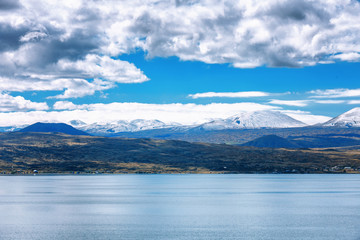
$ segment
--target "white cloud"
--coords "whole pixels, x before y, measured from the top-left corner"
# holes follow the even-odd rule
[[[74,110],[78,109],[78,106],[73,103],[69,101],[58,101],[53,105],[53,109],[58,110]]]
[[[33,79],[29,79],[25,81],[21,79],[16,79],[4,78],[0,77],[0,91],[15,91],[19,92],[30,91],[64,91],[64,93],[59,95],[53,96],[47,98],[73,98],[82,97],[87,95],[91,95],[98,91],[104,90],[113,87],[113,83],[108,81],[104,81],[97,79],[92,81],[88,81],[84,79],[57,79],[51,80]]]
[[[23,42],[33,41],[37,41],[43,38],[47,37],[47,34],[43,32],[36,31],[34,32],[29,32],[25,34],[25,35],[20,38],[20,41]]]
[[[16,73],[14,77],[0,77],[0,90],[13,91],[41,91],[56,90],[60,91],[65,90],[63,94],[51,97],[52,98],[73,98],[82,97],[88,95],[92,95],[97,91],[105,90],[116,86],[116,83],[140,83],[149,80],[142,72],[132,64],[125,61],[117,60],[112,59],[106,56],[101,57],[96,55],[86,55],[85,59],[75,61],[71,61],[67,59],[62,59],[44,69],[31,69],[34,71],[22,70],[21,73]]]
[[[312,100],[314,99],[308,100],[282,100],[274,99],[270,101],[269,100],[269,104],[282,105],[288,106],[305,107],[309,105],[310,103],[323,104],[342,104],[347,102],[344,100],[335,100],[331,99],[321,100]],[[312,96],[313,98],[316,96]]]
[[[223,103],[201,104],[183,104],[179,103],[167,104],[149,104],[132,102],[126,103],[120,103],[118,102],[106,104],[85,104],[77,105],[69,101],[57,101],[53,106],[54,111],[40,111],[20,112],[0,113],[0,126],[18,125],[31,124],[38,121],[59,122],[68,122],[75,119],[89,123],[114,121],[123,120],[146,119],[157,119],[167,123],[176,122],[183,124],[200,124],[215,119],[229,117],[241,112],[246,112],[266,110],[277,110],[305,123],[310,124],[314,124],[324,122],[332,118],[326,116],[314,115],[309,112],[301,111],[284,110],[279,107],[248,102],[242,103]]]
[[[333,60],[330,56],[337,54],[347,54],[359,52],[360,18],[358,13],[360,8],[358,1],[306,1],[274,1],[225,1],[198,1],[175,5],[170,1],[150,1],[142,2],[134,1],[130,2],[124,1],[118,7],[132,13],[114,17],[115,21],[107,31],[110,42],[108,46],[109,52],[115,55],[124,52],[128,52],[135,47],[141,48],[147,52],[149,57],[161,56],[159,57],[176,56],[183,60],[196,60],[211,63],[231,63],[234,67],[249,68],[263,65],[276,66],[308,66]],[[349,58],[343,58],[344,61],[353,60]]]
[[[268,102],[270,104],[279,105],[292,106],[301,107],[305,107],[309,105],[310,103],[321,104],[342,104],[352,102],[357,102],[355,101],[335,100],[334,99],[318,100],[310,99],[312,100],[282,100],[274,99]],[[317,97],[321,98],[325,98],[324,97],[322,94],[321,97],[319,96],[310,96],[313,98],[317,98]],[[331,98],[335,96],[336,95],[329,95],[328,99],[329,98]],[[320,90],[315,90],[318,91]]]
[[[77,105],[68,101],[57,101],[52,108],[57,111],[38,111],[11,113],[0,113],[0,126],[15,125],[30,124],[39,121],[66,122],[76,119],[89,123],[123,120],[146,119],[157,119],[166,122],[177,122],[183,124],[198,124],[219,118],[226,118],[234,115],[240,112],[247,112],[261,110],[278,110],[296,119],[309,124],[314,124],[327,121],[330,117],[318,115],[314,115],[309,112],[303,111],[294,111],[284,110],[278,107],[253,103],[238,103],[226,104],[222,103],[202,104],[182,104],[178,103],[170,104],[149,104],[132,102],[132,103],[89,104]]]
[[[304,107],[308,105],[309,103],[309,101],[307,100],[280,100],[274,99],[270,101],[269,100],[269,104],[282,105],[291,106]]]
[[[95,91],[99,91],[111,88],[114,85],[111,83],[106,81],[102,81],[98,79],[93,80],[95,81],[89,82],[84,79],[59,79],[54,81],[54,86],[58,86],[61,90],[65,89],[64,93],[59,95],[53,96],[47,98],[55,98],[59,99],[76,98],[81,97],[89,95],[94,95]]]
[[[313,102],[321,104],[341,104],[346,102],[343,100],[314,100]]]
[[[97,91],[116,87],[117,83],[140,83],[149,80],[142,71],[133,64],[116,58],[112,58],[99,50],[105,42],[106,37],[103,32],[101,19],[94,15],[97,8],[84,10],[83,2],[79,1],[70,7],[63,1],[35,1],[20,1],[24,8],[20,8],[15,11],[4,11],[0,17],[0,36],[8,36],[1,39],[0,50],[0,90],[13,91],[30,91],[67,90],[62,94],[55,97],[61,98],[80,97],[93,94]],[[81,81],[81,88],[78,95],[76,90],[70,87],[75,86]],[[58,82],[66,82],[64,87],[59,86]]]
[[[102,56],[102,57],[92,54],[88,54],[83,60],[71,61],[67,59],[61,59],[54,67],[54,71],[53,71],[56,75],[51,77],[57,77],[66,75],[72,78],[79,76],[79,75],[88,78],[97,78],[106,80],[114,82],[125,83],[139,83],[150,80],[142,73],[143,72],[127,61],[115,60],[107,56]]]
[[[201,98],[211,98],[216,97],[235,98],[243,98],[260,97],[270,96],[270,93],[258,91],[247,91],[243,92],[210,92],[191,94],[187,96],[190,97],[194,99]]]
[[[8,36],[1,41],[0,54],[0,77],[33,82],[32,76],[44,80],[50,78],[48,84],[52,84],[53,78],[63,78],[82,79],[97,78],[118,83],[134,83],[149,80],[140,70],[130,63],[116,59],[121,55],[143,50],[149,58],[175,56],[185,61],[192,60],[210,63],[227,63],[240,68],[251,68],[264,65],[279,67],[298,67],[330,62],[335,60],[346,61],[356,61],[360,57],[360,3],[356,1],[301,0],[295,1],[288,0],[248,1],[229,0],[225,1],[202,0],[196,1],[127,0],[121,1],[48,1],[22,0],[11,8],[3,10],[0,19],[0,36]],[[18,76],[24,72],[29,76]]]
[[[331,117],[320,115],[314,115],[309,112],[305,111],[301,111],[297,110],[293,111],[294,110],[282,110],[281,112],[288,115],[293,118],[300,121],[310,125],[314,125],[316,124],[323,123],[331,119]]]
[[[360,104],[360,100],[350,100],[349,102],[348,100],[348,104]]]
[[[24,111],[33,110],[49,110],[48,105],[44,102],[33,102],[29,100],[27,100],[21,96],[18,96],[14,97],[8,94],[0,92],[0,112]],[[9,124],[9,119],[4,118],[3,121],[8,121]]]
[[[334,59],[339,59],[343,61],[360,61],[360,53],[354,52],[350,52],[348,53],[344,53],[336,55],[333,56]]]
[[[21,0],[2,10],[0,17],[0,36],[7,36],[1,39],[0,50],[0,91],[62,91],[58,95],[50,97],[60,99],[82,97],[115,87],[120,83],[141,83],[150,79],[141,70],[131,63],[121,60],[121,55],[144,51],[147,58],[177,56],[180,60],[201,61],[207,63],[228,63],[237,68],[251,68],[265,65],[275,67],[299,67],[341,61],[358,61],[360,53],[360,1],[324,0],[315,1],[307,0],[293,1],[289,0],[247,1],[230,0],[226,1],[204,0],[172,1],[150,0],[99,1]],[[334,89],[332,90],[316,90],[312,92],[314,98],[335,98],[360,96],[360,89]],[[194,98],[203,97],[259,97],[265,92],[239,93],[201,93],[190,95]],[[305,106],[305,102],[286,101],[294,106]],[[273,100],[272,104],[286,105],[284,100]]]
[[[312,98],[341,98],[352,97],[356,97],[360,96],[360,89],[347,89],[343,88],[345,89],[335,89],[317,90],[313,90],[307,93],[313,94]]]

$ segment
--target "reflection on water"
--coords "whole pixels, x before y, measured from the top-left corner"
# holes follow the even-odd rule
[[[180,239],[327,239],[360,239],[360,175],[99,175],[95,176],[0,176],[0,239]]]

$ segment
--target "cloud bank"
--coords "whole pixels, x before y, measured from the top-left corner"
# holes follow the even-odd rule
[[[53,107],[54,111],[41,111],[19,112],[0,113],[0,126],[8,126],[10,122],[15,125],[31,124],[38,121],[63,122],[68,122],[71,120],[80,120],[87,123],[115,121],[122,120],[147,119],[157,119],[167,123],[175,122],[183,124],[198,124],[219,118],[226,118],[242,112],[246,112],[266,110],[270,110],[281,111],[299,120],[309,124],[315,124],[330,119],[330,117],[314,115],[305,111],[290,111],[284,110],[280,107],[262,104],[246,102],[240,103],[222,103],[200,104],[183,104],[179,103],[167,104],[149,104],[132,102],[126,103],[121,103],[117,102],[106,104],[84,104],[78,105],[68,101],[57,101]]]
[[[223,103],[201,104],[183,104],[179,103],[165,104],[127,103],[121,103],[117,102],[106,104],[85,104],[77,105],[68,101],[57,101],[53,107],[54,111],[40,111],[22,112],[0,113],[0,126],[8,126],[10,121],[13,125],[31,124],[38,121],[44,121],[67,122],[74,119],[83,121],[87,123],[124,120],[145,119],[157,119],[168,123],[173,122],[177,122],[183,124],[197,124],[205,122],[215,118],[225,118],[244,111],[265,110],[276,110],[281,108],[272,106],[254,103],[243,103],[227,104]]]

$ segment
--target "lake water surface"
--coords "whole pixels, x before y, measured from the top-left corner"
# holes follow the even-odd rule
[[[103,175],[81,176],[0,176],[0,239],[147,239],[285,239],[322,239],[326,240],[337,239],[360,239],[360,175],[238,175]]]

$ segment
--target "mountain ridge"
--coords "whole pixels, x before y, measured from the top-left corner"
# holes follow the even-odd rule
[[[296,125],[289,128],[284,128],[284,125],[276,124],[269,125],[269,123],[283,123],[282,118],[278,119],[278,116],[283,117],[282,113],[271,111],[262,111],[257,113],[237,114],[229,118],[211,121],[207,123],[199,125],[181,125],[174,123],[169,124],[156,120],[150,120],[138,119],[131,121],[118,120],[118,121],[88,124],[79,120],[71,120],[69,123],[74,127],[80,130],[97,136],[118,137],[143,138],[166,139],[173,139],[194,142],[223,143],[240,145],[266,135],[277,135],[290,141],[295,140],[300,146],[307,147],[332,147],[337,145],[342,146],[358,145],[358,136],[360,129],[355,123],[360,115],[360,108],[353,108],[353,109],[332,119],[335,124],[322,124],[310,126],[302,126],[302,123],[290,119]],[[263,120],[268,123],[260,125],[250,125],[247,123],[255,123]],[[19,128],[13,127],[3,128],[0,130],[7,131],[16,130]],[[341,124],[347,121],[353,124]],[[47,132],[59,130],[48,129]],[[250,118],[250,121],[243,121]],[[270,117],[275,114],[275,118]],[[295,127],[300,124],[301,127]],[[286,123],[285,126],[290,126]],[[285,117],[288,121],[289,118]]]

